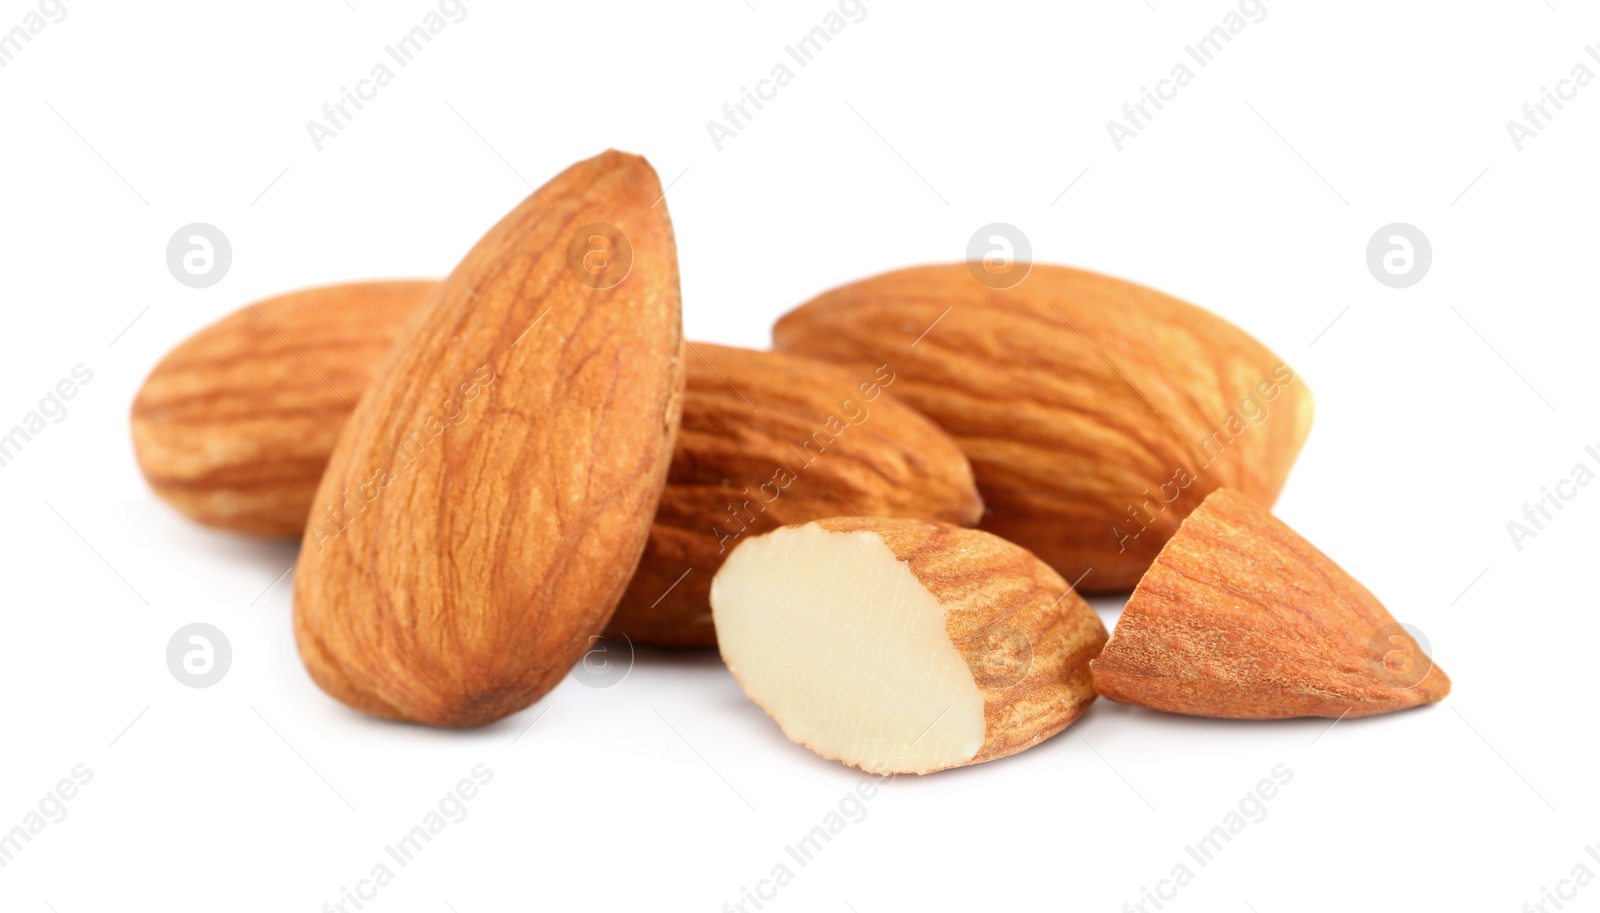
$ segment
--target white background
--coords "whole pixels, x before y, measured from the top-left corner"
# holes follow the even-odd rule
[[[827,2],[541,3],[470,0],[467,10],[319,153],[304,127],[432,8],[427,2],[71,3],[0,72],[4,323],[0,425],[9,428],[79,362],[94,372],[68,412],[0,471],[4,600],[0,645],[0,829],[10,829],[80,762],[95,778],[0,874],[4,910],[318,910],[353,885],[477,763],[495,779],[367,908],[462,913],[517,909],[721,910],[783,861],[797,871],[768,910],[1122,909],[1184,861],[1195,873],[1168,910],[1520,909],[1583,863],[1600,874],[1592,726],[1597,610],[1593,578],[1600,486],[1587,488],[1519,551],[1505,526],[1600,443],[1592,393],[1600,85],[1586,87],[1519,153],[1504,125],[1587,56],[1600,16],[1573,1],[1274,3],[1119,153],[1104,127],[1232,8],[1226,1],[944,4],[875,1],[719,152],[705,127],[833,8]],[[148,493],[133,463],[125,419],[136,386],[167,348],[248,300],[307,285],[355,278],[442,275],[492,222],[559,169],[611,146],[645,154],[669,183],[690,338],[762,346],[777,315],[826,288],[896,266],[959,259],[978,226],[1004,220],[1027,232],[1036,256],[1129,277],[1215,309],[1293,363],[1317,397],[1317,423],[1276,511],[1426,634],[1456,689],[1443,704],[1374,720],[1247,723],[1180,718],[1100,702],[1069,732],[1012,759],[891,784],[806,868],[782,850],[814,827],[863,776],[788,743],[710,654],[641,656],[626,681],[603,690],[570,679],[532,709],[476,732],[444,732],[365,719],[321,694],[298,663],[289,626],[293,546],[248,541],[192,526]],[[232,271],[216,287],[192,291],[167,272],[164,247],[181,224],[214,223],[233,241]],[[1401,292],[1375,282],[1363,253],[1377,227],[1399,220],[1427,232],[1435,259],[1422,283]],[[230,674],[205,691],[175,682],[163,657],[169,636],[193,620],[224,629],[235,651]],[[1295,778],[1208,867],[1183,853],[1280,762]],[[4,0],[0,31],[36,5]],[[1577,908],[1600,905],[1600,884],[1588,885]]]

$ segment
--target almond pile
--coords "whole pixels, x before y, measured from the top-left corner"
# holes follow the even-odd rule
[[[1020,285],[1000,290],[978,281],[965,263],[902,269],[833,290],[783,316],[774,328],[775,353],[684,340],[675,242],[656,172],[641,158],[610,151],[559,174],[489,230],[445,280],[362,282],[303,291],[252,304],[188,338],[158,363],[136,397],[130,422],[139,465],[156,494],[199,523],[250,535],[303,538],[294,587],[295,640],[308,673],[326,693],[369,715],[446,727],[481,726],[527,707],[556,686],[600,634],[661,647],[717,646],[739,685],[796,743],[874,773],[925,773],[1005,757],[1057,734],[1083,715],[1096,696],[1174,713],[1245,719],[1376,714],[1443,699],[1450,682],[1373,595],[1269,512],[1308,433],[1313,406],[1303,380],[1259,342],[1210,312],[1135,284],[1071,268],[1037,265]],[[1111,636],[1080,594],[1134,591]]]

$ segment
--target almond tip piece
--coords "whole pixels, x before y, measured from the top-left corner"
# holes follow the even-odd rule
[[[1097,693],[1112,700],[1187,715],[1245,719],[1370,716],[1439,701],[1450,692],[1450,679],[1429,657],[1413,632],[1397,622],[1377,598],[1321,552],[1266,511],[1230,489],[1214,491],[1183,523],[1138,585],[1102,654],[1090,665]]]

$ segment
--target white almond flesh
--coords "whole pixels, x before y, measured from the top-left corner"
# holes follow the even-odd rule
[[[1059,732],[1082,713],[1094,696],[1086,667],[1107,638],[1099,619],[1056,573],[1028,552],[990,534],[930,521],[843,518],[787,527],[748,540],[734,550],[712,583],[711,600],[717,636],[724,660],[749,697],[773,717],[789,738],[827,757],[876,773],[924,773],[984,761],[1020,750]]]

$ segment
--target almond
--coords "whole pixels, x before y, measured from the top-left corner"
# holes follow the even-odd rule
[[[696,342],[690,354],[683,420],[666,487],[638,570],[607,632],[642,644],[691,646],[716,644],[708,596],[712,578],[729,552],[745,538],[785,525],[842,515],[928,518],[966,525],[976,523],[983,510],[968,463],[956,445],[939,428],[886,392],[895,378],[882,370],[858,374],[806,359]]]
[[[1105,643],[1106,631],[1098,617],[1058,574],[1026,550],[986,533],[929,521],[850,517],[818,521],[749,538],[735,549],[713,581],[710,595],[722,658],[749,698],[771,715],[790,739],[821,755],[876,773],[926,773],[1010,756],[1058,733],[1079,718],[1095,697],[1087,665]]]
[[[165,356],[142,385],[132,406],[131,429],[137,462],[155,493],[186,515],[209,526],[265,536],[299,537],[325,466],[345,421],[369,383],[374,366],[388,353],[399,326],[436,283],[428,281],[382,281],[312,288],[251,304],[196,333]]]
[[[660,508],[635,579],[623,598],[607,634],[650,646],[714,646],[708,595],[711,576],[740,537],[790,523],[856,513],[976,523],[983,510],[965,456],[942,430],[888,393],[893,373],[856,375],[825,362],[697,342],[687,361],[683,422]],[[134,436],[150,485],[187,515],[207,525],[264,535],[301,537],[334,442],[380,361],[395,333],[438,283],[416,281],[356,283],[295,293],[252,305],[196,333],[163,360],[135,399]]]
[[[1364,586],[1280,521],[1232,490],[1217,490],[1187,518],[1136,589],[1101,656],[1091,664],[1096,691],[1113,700],[1176,713],[1242,719],[1367,716],[1439,701],[1450,692],[1450,680]]]
[[[679,417],[684,378],[678,273],[674,240],[656,174],[642,158],[610,152],[569,168],[522,203],[484,237],[404,328],[332,454],[305,537],[295,584],[295,635],[310,676],[329,694],[368,714],[444,726],[478,726],[525,708],[559,682],[607,622],[639,559],[665,479]]]
[[[970,459],[988,512],[981,526],[1036,552],[1085,592],[1107,592],[1131,589],[1187,514],[1217,487],[1231,487],[1267,506],[1274,501],[1309,429],[1312,407],[1305,385],[1283,361],[1238,328],[1197,307],[1129,282],[1065,267],[1035,265],[1022,283],[1003,291],[980,283],[963,263],[902,269],[832,290],[779,319],[772,335],[779,350],[841,363],[859,371],[886,364],[897,373],[895,392],[952,434]]]

